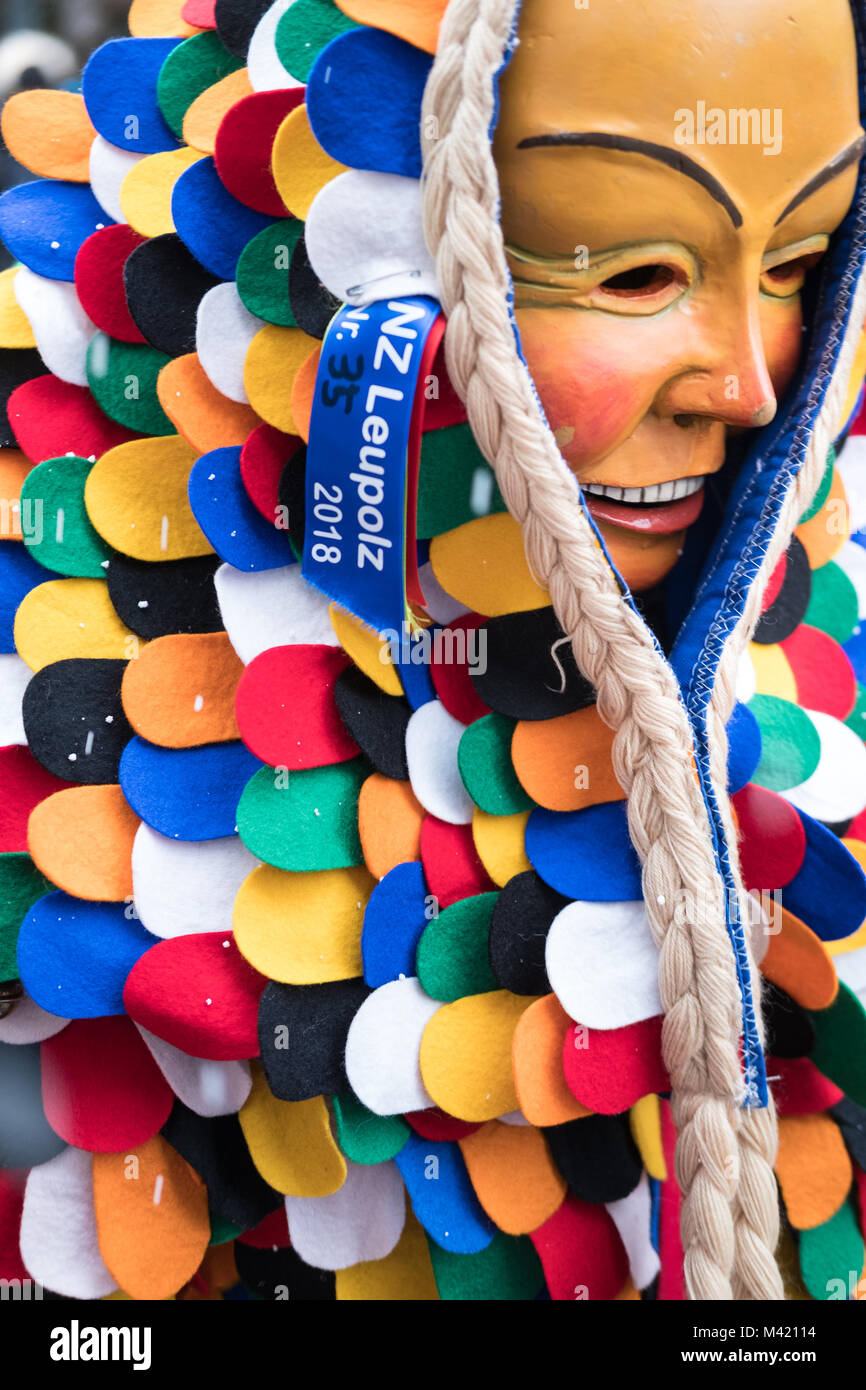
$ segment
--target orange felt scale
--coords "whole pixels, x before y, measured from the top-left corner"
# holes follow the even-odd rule
[[[641,1301],[641,1293],[635,1286],[631,1279],[629,1278],[621,1291],[616,1296],[614,1301]]]
[[[557,1211],[566,1195],[567,1184],[555,1165],[543,1134],[535,1127],[506,1124],[493,1120],[459,1142],[478,1201],[500,1230],[512,1235],[523,1235],[535,1230]]]
[[[22,536],[20,509],[20,493],[23,483],[32,467],[30,461],[19,449],[0,449],[0,540],[20,540]]]
[[[201,31],[183,19],[182,14],[185,0],[132,0],[128,16],[128,26],[131,35],[138,38],[159,37],[189,37]]]
[[[76,787],[62,790],[40,802],[31,813],[28,825],[28,848],[37,867],[59,888],[73,896],[92,901],[121,901],[131,897],[133,892],[131,860],[133,842],[140,821],[126,801],[119,786],[114,784]]]
[[[396,865],[420,859],[420,838],[424,812],[414,795],[409,783],[391,779],[379,773],[373,773],[365,780],[360,790],[358,804],[358,821],[361,844],[366,866],[374,877],[381,879]]]
[[[514,769],[524,789],[539,805],[554,811],[572,811],[603,802],[622,800],[626,796],[614,774],[611,755],[614,733],[601,719],[594,705],[550,720],[518,722],[513,735],[511,752]]]
[[[789,1220],[796,1230],[805,1230],[820,1226],[831,1219],[846,1200],[853,1178],[852,1163],[838,1127],[829,1115],[820,1113],[806,1115],[782,1116],[779,1121],[779,1147],[776,1163],[776,1170]]]
[[[160,372],[157,381],[157,393],[161,406],[180,434],[198,454],[203,454],[220,447],[241,446],[262,421],[250,406],[227,399],[211,384],[195,352],[171,360]]]
[[[768,935],[769,944],[760,967],[763,975],[784,990],[803,1008],[818,1010],[829,1007],[838,995],[839,982],[833,962],[824,945],[811,929],[786,909],[781,909],[782,924],[780,932]]]
[[[214,154],[218,129],[226,113],[239,101],[253,93],[246,68],[239,68],[206,89],[190,105],[183,118],[183,138],[189,146],[206,154]]]
[[[218,1300],[220,1295],[237,1284],[239,1277],[234,1252],[234,1242],[229,1241],[217,1246],[209,1246],[195,1277],[195,1283],[190,1283],[178,1293],[177,1298],[183,1301],[201,1301],[206,1295],[202,1291],[202,1282],[208,1291],[206,1297],[210,1300]]]
[[[180,634],[158,638],[143,648],[138,658],[127,665],[122,686],[122,696],[125,713],[135,731],[151,742],[167,747],[180,748],[234,740],[239,737],[234,708],[235,693],[243,668],[226,633]]]
[[[94,1200],[98,1238],[102,1257],[119,1286],[135,1300],[155,1300],[169,1297],[194,1275],[208,1247],[210,1231],[206,1188],[197,1174],[159,1133],[132,1153],[94,1154]]]
[[[447,0],[414,0],[408,5],[405,0],[337,0],[339,9],[359,23],[387,31],[429,53],[435,53],[441,21],[446,8]]]
[[[520,1019],[515,1030],[512,1047],[512,1062],[516,1089],[521,1110],[531,1124],[541,1127],[562,1124],[592,1113],[574,1097],[564,1079],[561,1061],[566,1034],[574,1025],[553,993],[533,1002]]]
[[[83,97],[77,93],[41,88],[16,93],[3,106],[1,130],[4,141],[11,155],[28,169],[39,176],[77,182],[88,182],[90,149],[97,134],[86,111]]]
[[[805,548],[811,570],[818,569],[833,558],[846,542],[850,534],[849,507],[843,483],[838,469],[834,469],[830,490],[823,506],[809,521],[797,527],[794,534]]]
[[[318,348],[311,353],[298,370],[292,390],[291,403],[291,412],[294,419],[297,432],[305,442],[309,442],[310,421],[321,349]]]

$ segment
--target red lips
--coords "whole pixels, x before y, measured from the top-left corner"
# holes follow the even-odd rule
[[[662,535],[673,533],[688,528],[698,519],[704,500],[704,487],[688,496],[670,502],[643,504],[625,503],[587,492],[584,496],[590,513],[596,521],[647,534]]]

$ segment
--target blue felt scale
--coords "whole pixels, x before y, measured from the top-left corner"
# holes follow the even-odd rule
[[[422,167],[420,136],[423,93],[433,58],[400,39],[375,29],[361,27],[346,32],[330,42],[317,59],[310,74],[306,94],[307,109],[312,130],[323,150],[348,167],[420,178]],[[383,91],[389,95],[387,101],[382,100]]]
[[[96,231],[113,223],[91,192],[89,185],[48,179],[20,184],[0,196],[0,238],[12,256],[35,273],[49,279],[73,282],[76,256],[83,242]]]
[[[413,1133],[395,1159],[406,1185],[415,1215],[428,1233],[443,1249],[460,1254],[474,1254],[486,1248],[491,1243],[497,1228],[481,1207],[475,1194],[458,1145],[452,1142],[431,1141]]]
[[[570,899],[599,902],[639,900],[642,895],[640,865],[629,837],[625,801],[600,804],[577,811],[560,813],[536,807],[530,814],[525,833],[526,853],[533,867],[549,886]]]
[[[159,833],[169,838],[190,841],[203,841],[237,834],[236,815],[241,793],[249,780],[263,765],[240,741],[176,750],[163,748],[136,736],[127,745],[121,758],[119,778],[123,794],[137,815]]]
[[[266,520],[250,500],[240,474],[240,447],[223,447],[203,455],[193,467],[188,482],[188,493],[191,508],[201,529],[221,559],[235,568],[247,572],[256,572],[283,567],[292,559],[286,532],[278,530]]]
[[[163,117],[157,99],[157,82],[164,61],[182,40],[173,38],[127,38],[110,40],[93,53],[83,72],[82,92],[89,117],[98,134],[110,143],[130,153],[148,154],[177,149],[180,143]]]
[[[261,231],[273,224],[274,220],[246,206],[233,197],[218,176],[214,159],[209,157],[196,161],[178,178],[172,193],[172,217],[176,231],[193,256],[212,274],[223,280],[234,280],[239,258],[246,245]]]
[[[18,938],[18,962],[21,979],[30,997],[45,1010],[67,1018],[84,1019],[124,1014],[123,991],[128,974],[141,956],[154,945],[154,939],[137,918],[131,903],[83,901],[58,890],[38,900],[24,919]]]
[[[407,862],[396,866],[385,875],[373,891],[365,910],[361,944],[364,975],[367,984],[374,988],[415,974],[415,959],[418,942],[427,924],[428,891],[421,863]]]

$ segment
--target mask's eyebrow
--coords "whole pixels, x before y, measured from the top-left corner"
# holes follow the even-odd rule
[[[517,148],[522,149],[555,146],[578,146],[603,148],[641,154],[660,162],[689,177],[706,190],[727,212],[734,227],[739,228],[742,224],[742,215],[730,196],[718,180],[699,164],[681,151],[664,145],[610,132],[559,132],[552,134],[528,137],[520,142]]]
[[[866,133],[862,133],[855,141],[827,164],[824,169],[812,178],[788,204],[777,219],[774,225],[778,226],[787,216],[804,202],[815,192],[841,173],[852,164],[859,160],[866,146]]]

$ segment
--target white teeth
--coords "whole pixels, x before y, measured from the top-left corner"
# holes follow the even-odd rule
[[[706,475],[699,475],[642,487],[621,487],[590,483],[584,485],[583,490],[594,495],[606,497],[610,499],[635,504],[645,504],[674,501],[692,495],[704,485]]]

